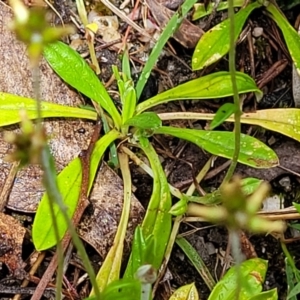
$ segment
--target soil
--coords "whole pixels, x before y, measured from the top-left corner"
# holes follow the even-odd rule
[[[244,111],[277,107],[294,107],[292,88],[292,63],[281,34],[273,21],[258,9],[250,15],[244,28],[263,28],[264,35],[256,39],[249,35],[249,39],[239,41],[236,50],[237,69],[252,75],[265,94],[259,104],[251,94],[244,102]],[[31,260],[35,260],[31,232],[35,211],[44,191],[41,182],[41,170],[35,166],[30,166],[17,173],[7,196],[7,202],[2,213],[19,221],[16,236],[7,234],[0,242],[0,299],[9,299],[17,293],[23,294],[22,299],[30,299],[36,287],[36,282],[23,289],[19,287]],[[88,208],[78,228],[78,233],[85,242],[86,249],[94,267],[97,272],[112,243],[122,208],[122,180],[104,162],[99,170]],[[243,125],[243,132],[250,132],[274,149],[280,160],[280,167],[269,169],[255,169],[239,164],[235,172],[242,177],[255,177],[270,182],[274,194],[283,194],[285,199],[284,207],[289,207],[299,199],[300,163],[299,142],[268,131],[262,131],[250,125]],[[228,69],[227,57],[201,72],[193,72],[190,67],[194,45],[187,32],[183,30],[172,39],[162,54],[143,92],[141,101],[181,83],[212,72]],[[174,138],[158,136],[152,138],[151,142],[159,154],[169,183],[185,192],[211,155],[194,145]],[[5,27],[11,17],[10,10],[0,1],[0,77],[0,91],[31,97],[31,78],[24,46],[17,42]],[[179,230],[196,249],[214,278],[218,280],[225,269],[224,264],[232,259],[228,246],[228,233],[226,228],[214,226],[199,222],[193,223],[183,222]],[[81,120],[55,120],[45,122],[47,131],[51,136],[51,146],[56,162],[56,167],[59,172],[88,145],[95,123]],[[255,235],[244,233],[257,256],[268,261],[268,270],[264,286],[265,290],[277,288],[279,299],[286,299],[287,287],[284,256],[280,240],[272,235]],[[165,277],[159,284],[155,299],[168,299],[173,291],[184,284],[195,282],[200,299],[208,299],[210,291],[195,269],[179,247],[175,244]],[[45,61],[40,63],[42,99],[73,106],[90,102],[67,86],[54,74]],[[141,221],[152,191],[152,179],[132,163],[131,170],[135,191],[133,199],[134,207],[126,240],[124,262],[128,257],[133,230]],[[65,290],[70,290],[65,299],[83,299],[89,295],[90,287],[81,262],[75,251],[70,250],[70,264],[65,275]],[[111,65],[121,65],[117,47],[97,36],[95,44],[97,57],[101,64],[101,81],[108,83],[112,75]],[[172,102],[156,107],[154,111],[159,113],[181,111],[214,113],[227,99],[220,100]],[[141,71],[143,62],[150,52],[149,41],[145,41],[132,29],[128,40],[131,45],[132,71],[137,78]],[[0,131],[0,193],[4,192],[13,165],[3,160],[11,148],[4,140],[4,131],[17,131],[17,127],[9,126]],[[218,158],[200,186],[208,193],[218,188],[223,179],[227,169],[222,167],[227,160]],[[191,26],[193,38],[226,18],[226,12],[217,12],[213,17],[209,16],[190,25],[187,19],[185,26]],[[54,6],[65,23],[70,23],[76,11],[71,1],[54,1]],[[77,29],[77,35],[68,40],[82,56],[87,57],[87,47],[82,29]],[[293,241],[294,233],[289,229],[284,236],[290,242],[287,246],[299,268],[299,242]],[[184,128],[206,128],[206,121],[171,121],[164,124]],[[161,16],[153,10],[149,20],[158,23],[158,28],[171,11],[173,1],[166,4]],[[280,3],[290,23],[294,26],[299,12],[299,6],[290,7]],[[35,274],[35,278],[41,278],[54,252],[47,251],[43,262]],[[267,72],[279,62],[285,67],[268,81],[264,81]],[[45,292],[44,299],[53,299],[54,289],[51,285]],[[60,24],[60,19],[49,10],[49,17],[53,24]],[[123,37],[128,26],[121,20],[118,31]],[[114,83],[108,87],[116,102],[121,101],[115,96],[116,87]],[[249,54],[254,49],[255,69],[251,69]],[[219,129],[232,130],[234,125],[225,123]],[[91,2],[87,6],[88,10],[99,4]],[[3,258],[8,252],[15,260]],[[106,199],[102,204],[96,201],[100,199]],[[138,18],[137,23],[142,27],[142,22]],[[253,49],[253,39],[257,45]],[[108,211],[115,211],[112,216]],[[128,10],[133,11],[129,4]],[[8,74],[14,74],[10,79]]]

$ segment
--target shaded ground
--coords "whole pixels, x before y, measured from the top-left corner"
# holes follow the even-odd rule
[[[260,103],[256,103],[252,96],[245,100],[244,111],[253,111],[257,108],[286,107],[294,106],[292,90],[292,67],[290,58],[280,33],[275,24],[260,11],[256,11],[250,17],[245,27],[249,33],[248,37],[237,45],[237,69],[252,75],[266,94]],[[298,197],[299,178],[287,170],[300,173],[300,160],[299,143],[270,132],[262,132],[248,125],[243,127],[243,132],[256,132],[256,137],[271,145],[278,155],[283,169],[278,167],[268,170],[259,170],[239,165],[236,172],[244,177],[255,177],[269,181],[277,194],[284,193],[288,202],[284,206],[289,207]],[[176,52],[172,54],[171,46],[161,57],[144,92],[145,99],[157,93],[204,74],[227,69],[227,58],[201,72],[192,72],[190,68],[193,49],[188,49],[181,45],[189,40],[188,36],[181,36],[178,41],[170,41]],[[171,184],[183,191],[193,182],[193,178],[204,165],[209,155],[195,146],[172,138],[158,136],[151,141],[162,158],[162,163]],[[34,248],[30,240],[30,232],[35,208],[43,192],[40,182],[41,171],[35,168],[29,168],[14,181],[5,212],[21,219],[23,225],[27,229],[24,242],[16,246],[21,247],[17,253],[26,263]],[[216,227],[201,229],[206,223],[182,224],[180,233],[185,233],[193,228],[200,229],[187,237],[191,244],[197,249],[213,275],[219,278],[223,270],[223,262],[227,246],[227,231],[223,228]],[[61,127],[66,122],[55,120],[50,123],[48,131],[54,135],[52,143],[57,156],[61,150],[55,140],[64,141],[62,153],[69,153],[67,157],[61,157],[57,164],[59,171],[87,145],[94,124],[75,120],[68,123],[69,128]],[[279,241],[272,236],[248,236],[259,257],[270,261],[264,289],[278,288],[280,299],[286,299],[286,286],[284,258]],[[169,265],[169,276],[159,287],[156,299],[167,299],[173,290],[187,283],[196,282],[201,299],[207,299],[209,291],[205,284],[179,248],[175,245]],[[114,217],[101,216],[97,218],[109,220],[110,227],[104,229],[103,224],[81,223],[81,232],[90,232],[91,227],[100,226],[103,230],[103,236],[95,238],[92,234],[88,237],[82,233],[83,239],[97,248],[97,252],[87,244],[87,250],[96,271],[111,244],[121,209],[120,206]],[[152,181],[150,177],[144,174],[136,167],[132,166],[133,182],[136,188],[135,194],[136,208],[132,216],[134,220],[131,229],[140,222],[151,193]],[[88,296],[90,287],[86,279],[80,280],[84,273],[80,260],[75,252],[71,254],[70,265],[66,274],[65,284],[70,288],[72,297],[82,299]],[[87,100],[77,96],[71,89],[64,90],[64,84],[55,77],[43,62],[41,69],[44,77],[41,82],[52,82],[54,87],[50,92],[51,98],[74,106]],[[197,112],[215,112],[226,99],[215,101],[186,101],[182,103],[171,103],[155,108],[156,112],[190,111]],[[106,84],[112,76],[111,65],[120,63],[115,46],[111,47],[98,36],[96,44],[97,54],[102,69],[101,78]],[[7,299],[21,290],[16,289],[20,283],[21,276],[11,276],[7,266],[3,263],[0,272],[0,285],[1,299]],[[221,168],[226,161],[219,158],[207,176],[202,187],[207,192],[217,188],[222,181],[226,169]],[[149,54],[149,49],[138,51],[143,44],[132,30],[129,37],[136,66],[132,72],[140,73],[141,68],[139,61]],[[30,82],[25,82],[23,87],[0,77],[0,90],[30,97]],[[11,166],[1,160],[8,149],[5,143],[0,144],[1,161],[0,192],[4,188]],[[226,13],[218,13],[211,19],[205,16],[204,20],[195,22],[199,28],[208,29],[226,17]],[[55,6],[65,22],[69,22],[73,6],[65,1],[57,1]],[[84,41],[83,33],[78,30],[78,36],[73,38],[72,43],[83,56],[87,56],[87,47]],[[190,122],[186,121],[173,121],[172,125],[182,127],[204,128],[207,121]],[[53,254],[49,250],[44,261],[36,273],[37,279],[41,277]],[[291,23],[294,24],[298,15],[299,7],[285,12]],[[103,208],[90,205],[84,218],[91,222],[91,215],[98,210],[103,213]],[[8,64],[10,48],[6,48],[1,44],[0,59]],[[299,243],[295,242],[287,245],[298,264],[298,253]],[[20,72],[20,68],[25,70],[25,58],[13,72],[27,79],[31,76]],[[264,35],[254,39],[251,33],[256,27],[263,27]],[[121,182],[117,180],[114,173],[108,187],[114,182],[121,187]],[[124,36],[127,26],[122,21],[119,30]],[[102,253],[96,245],[105,240],[105,246]],[[0,255],[8,250],[3,242],[0,246]],[[118,189],[116,188],[100,192],[106,196]],[[54,91],[58,85],[63,90],[57,95],[53,96]],[[21,205],[28,197],[32,200],[32,205]],[[4,13],[0,22],[0,28],[4,31]],[[221,129],[231,130],[234,126],[226,124]],[[249,58],[253,52],[254,70]],[[32,282],[27,292],[36,289]],[[53,287],[48,289],[48,299],[53,292]],[[52,15],[54,23],[59,23],[59,19]],[[11,292],[3,293],[4,288],[11,288]],[[266,79],[270,69],[273,76]],[[116,86],[110,85],[109,90],[115,90]],[[289,187],[281,182],[290,182]],[[42,91],[47,88],[42,83]],[[290,238],[290,231],[285,238]],[[76,286],[73,291],[69,286]],[[30,299],[29,295],[22,299]],[[127,251],[130,237],[128,236]]]

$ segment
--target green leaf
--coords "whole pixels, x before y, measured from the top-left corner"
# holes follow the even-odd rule
[[[129,76],[129,79],[125,73],[122,73],[122,78],[116,66],[112,66],[114,75],[117,81],[119,91],[122,105],[122,124],[123,124],[130,118],[134,115],[137,100],[136,97],[136,93],[134,87],[133,81],[132,81]]]
[[[300,76],[300,51],[299,53],[300,45],[300,37],[296,31],[293,27],[285,17],[282,12],[278,10],[274,4],[270,3],[269,4],[266,9],[270,12],[272,17],[277,24],[280,28],[282,32],[289,51],[289,52],[294,63],[298,73]]]
[[[138,80],[136,87],[137,100],[139,99],[152,70],[161,54],[163,49],[165,45],[169,39],[174,33],[180,25],[192,7],[198,0],[185,0],[180,7],[180,8],[171,18],[160,35],[159,39],[157,40],[147,61]]]
[[[169,127],[162,127],[154,130],[154,134],[165,134],[174,136],[191,142],[204,149],[212,154],[231,159],[233,157],[234,149],[234,132],[227,132],[211,131],[188,129]],[[268,168],[277,166],[279,163],[276,153],[270,148],[260,141],[250,136],[241,133],[241,147],[238,161],[246,165],[256,168]]]
[[[60,238],[63,237],[67,229],[67,225],[58,205],[54,203],[50,203],[47,194],[45,193],[41,200],[36,213],[33,225],[32,234],[34,244],[36,249],[40,251],[51,248],[56,245],[56,240],[52,220],[50,216],[50,205],[53,205],[54,213],[58,226]],[[67,212],[69,217],[72,217],[76,209],[81,187],[82,173],[81,163],[78,157],[76,158],[65,168],[62,171],[57,177],[59,190],[60,190],[64,203],[68,208]],[[112,130],[97,142],[93,151],[90,164],[90,183],[89,190],[90,190],[95,177],[98,166],[102,156],[107,147],[119,136],[119,132]]]
[[[122,175],[124,188],[123,191],[123,203],[122,212],[115,236],[113,244],[102,263],[101,267],[97,274],[96,279],[97,285],[102,292],[106,286],[112,282],[120,278],[120,273],[124,246],[126,234],[130,212],[131,200],[132,184],[128,158],[126,154],[121,152],[118,156],[119,156],[120,167]],[[94,286],[90,294],[92,296],[95,292],[95,288]]]
[[[119,113],[108,93],[105,88],[96,75],[81,56],[74,50],[62,42],[55,42],[44,47],[44,56],[51,67],[64,81],[88,97],[100,104],[110,115],[114,121],[117,128],[121,125],[121,118]]]
[[[249,298],[256,295],[260,293],[262,289],[262,287],[267,269],[267,261],[258,258],[254,258],[246,261],[242,263],[239,267],[239,273],[238,275],[236,267],[232,267],[217,284],[214,288],[209,297],[208,300],[230,300],[235,299],[236,295],[237,287],[237,276],[241,276],[243,285],[241,287],[240,293],[238,299],[241,300],[249,300]]]
[[[209,130],[212,130],[220,125],[229,117],[233,114],[234,114],[237,109],[236,105],[235,105],[232,103],[225,103],[218,109],[214,117],[214,118],[209,126]]]
[[[21,109],[26,110],[27,115],[29,119],[35,119],[38,117],[37,112],[37,101],[33,99],[29,98],[22,97],[8,93],[4,93],[0,92],[0,126],[4,126],[14,124],[20,122],[20,115],[19,113]],[[41,101],[41,110],[43,118],[58,117],[62,117],[83,118],[87,119],[96,120],[98,115],[95,112],[88,110],[74,107],[66,106],[44,101]]]
[[[245,195],[250,195],[255,192],[258,187],[259,187],[262,182],[262,180],[257,178],[249,177],[250,178],[246,178],[242,179],[242,190]]]
[[[154,106],[171,101],[176,100],[203,99],[211,99],[227,97],[233,95],[232,84],[230,73],[225,71],[217,72],[192,80],[173,88],[155,96],[139,104],[136,110],[137,114]],[[236,72],[236,82],[239,95],[240,94],[251,92],[255,92],[262,94],[256,85],[255,81],[249,76],[241,72]]]
[[[137,115],[130,119],[125,122],[125,125],[127,125],[142,129],[154,129],[158,128],[162,126],[162,122],[160,118],[155,113],[151,112],[146,112],[139,115]]]
[[[122,71],[124,86],[124,90],[122,94],[120,94],[122,103],[122,122],[123,124],[130,118],[134,115],[135,110],[137,101],[136,92],[133,81],[131,77],[131,72],[128,51],[126,50],[123,55],[122,64]]]
[[[278,295],[277,290],[276,288],[273,289],[268,291],[262,292],[259,294],[250,298],[249,300],[276,300],[278,299]]]
[[[162,262],[171,231],[171,227],[172,217],[169,213],[172,201],[168,183],[165,174],[158,156],[150,142],[146,138],[140,137],[140,141],[145,140],[139,144],[149,160],[151,168],[153,171],[153,190],[142,225],[143,234],[146,239],[153,234],[154,246],[154,260],[149,262],[154,268],[159,269]]]
[[[183,251],[189,259],[192,264],[198,272],[206,284],[211,291],[216,284],[216,283],[201,257],[200,257],[198,253],[195,249],[185,238],[180,237],[175,239],[177,244]]]
[[[134,278],[134,275],[137,270],[144,262],[144,256],[146,249],[146,241],[145,241],[143,233],[140,226],[137,226],[135,230],[132,243],[132,247],[131,254],[132,264],[128,265],[128,267],[125,272],[124,277],[125,278]]]
[[[287,285],[288,291],[287,290],[288,296],[287,294],[287,299],[292,300],[297,300],[297,298],[294,294],[294,296],[290,296],[290,292],[294,289],[295,285],[295,284],[297,281],[295,277],[295,272],[294,274],[293,268],[290,263],[288,258],[286,256],[285,261],[285,267],[287,281]]]
[[[229,18],[225,20],[208,31],[202,36],[197,45],[193,54],[192,63],[192,70],[199,70],[210,65],[214,63],[228,53],[230,46],[230,26]],[[257,0],[239,11],[234,18],[235,27],[234,38],[236,41],[242,29],[242,28],[250,13],[256,8],[261,6]]]
[[[194,21],[198,19],[211,14],[213,10],[214,3],[212,2],[208,4],[207,8],[206,8],[204,3],[196,3],[194,6],[194,12],[192,16],[192,20]],[[228,9],[228,1],[223,1],[219,3],[217,7],[217,11]],[[244,4],[244,0],[234,0],[233,2],[233,6],[236,7],[240,7]]]
[[[189,284],[182,286],[175,291],[169,299],[170,300],[199,300],[198,292],[194,283],[190,283],[192,284]]]
[[[122,59],[122,72],[124,76],[124,79],[131,79],[129,80],[133,79],[131,77],[131,71],[129,57],[128,50],[126,49],[123,54]]]
[[[141,283],[139,280],[135,279],[122,279],[114,281],[107,286],[101,294],[101,300],[129,300],[127,299],[134,300],[140,300],[141,298]]]
[[[180,216],[186,213],[188,206],[188,197],[184,195],[182,195],[183,197],[177,202],[172,206],[169,212],[171,214],[174,216]]]
[[[56,245],[56,240],[53,226],[53,222],[50,215],[50,205],[52,205],[54,209],[54,214],[56,217],[60,239],[63,237],[67,229],[67,225],[58,205],[50,202],[46,193],[45,193],[41,200],[37,210],[33,225],[32,234],[33,240],[35,247],[39,252],[50,248]],[[82,177],[81,170],[81,164],[79,158],[75,158],[57,177],[58,182],[58,186],[67,209],[68,218],[72,218],[76,208],[80,191]]]

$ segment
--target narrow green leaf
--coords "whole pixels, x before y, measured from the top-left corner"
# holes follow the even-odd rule
[[[118,88],[122,105],[122,124],[123,124],[130,118],[134,115],[137,100],[136,97],[136,93],[134,87],[133,81],[132,81],[129,76],[129,79],[125,73],[120,74],[119,71],[116,66],[113,66],[113,72],[116,79],[117,80]],[[128,132],[124,132],[125,134]]]
[[[126,79],[131,79],[129,80],[133,79],[131,77],[131,71],[129,57],[128,50],[126,49],[123,54],[122,59],[122,73],[125,75]]]
[[[294,63],[298,73],[300,76],[300,51],[299,53],[300,45],[300,37],[297,32],[285,17],[282,12],[278,10],[274,4],[270,3],[269,4],[266,9],[270,12],[272,17],[277,24],[280,28],[282,32],[289,51],[289,52]]]
[[[162,126],[162,122],[160,118],[155,113],[151,112],[146,112],[139,115],[134,116],[134,117],[126,121],[125,125],[133,126],[137,128],[144,129],[154,129],[158,128]]]
[[[131,257],[132,255],[132,264],[128,265],[128,267],[125,272],[124,277],[125,278],[134,278],[134,275],[138,268],[144,263],[143,260],[146,247],[146,244],[143,233],[140,226],[137,226],[134,233],[132,244]]]
[[[189,11],[198,0],[185,0],[180,7],[180,8],[171,18],[168,23],[165,27],[159,38],[155,44],[149,57],[144,67],[137,83],[136,88],[137,99],[139,99],[152,70],[161,54],[163,49],[165,45],[169,39],[174,33],[180,25],[185,17]]]
[[[229,40],[230,34],[230,23],[228,18],[226,20],[217,25],[205,33],[201,38],[197,45],[193,54],[192,63],[192,70],[199,70],[212,64],[217,61],[221,58],[228,53],[230,45]],[[234,17],[235,23],[235,28],[234,37],[236,41],[241,31],[243,26],[249,15],[254,9],[260,7],[259,1],[255,1],[239,11]]]
[[[196,287],[194,283],[190,283],[192,284],[189,284],[182,286],[175,291],[169,299],[170,300],[199,300],[198,292]]]
[[[211,131],[188,129],[169,127],[162,127],[154,130],[154,134],[165,134],[175,136],[182,139],[187,140],[193,143],[207,151],[215,155],[231,159],[234,152],[234,132],[227,132]],[[279,163],[276,153],[270,148],[260,141],[250,136],[241,133],[241,147],[238,161],[246,165],[256,168],[268,168],[277,166]]]
[[[297,298],[294,294],[294,296],[290,296],[290,292],[294,289],[296,280],[295,275],[293,271],[293,269],[289,262],[289,260],[286,256],[285,261],[285,267],[287,282],[287,299],[292,300],[297,300]]]
[[[233,95],[232,85],[230,73],[225,71],[217,72],[192,80],[173,88],[155,96],[137,105],[136,112],[138,114],[154,106],[171,101],[176,100],[203,99],[211,99],[227,97]],[[255,92],[262,94],[256,85],[255,81],[249,76],[241,72],[236,72],[236,83],[239,94],[251,92]]]
[[[124,93],[122,96],[123,102],[122,100],[123,105],[122,110],[122,123],[125,124],[127,120],[131,118],[134,114],[136,105],[136,93],[133,84],[134,83],[130,80],[128,80],[124,85],[125,88]]]
[[[212,2],[208,4],[207,8],[206,8],[204,3],[198,3],[194,5],[194,12],[192,16],[192,20],[194,21],[203,17],[211,14],[213,10],[214,2]],[[223,1],[219,3],[217,7],[217,11],[228,9],[228,1]],[[244,0],[234,0],[233,2],[233,6],[236,7],[240,7],[244,4]]]
[[[4,93],[0,92],[0,126],[4,126],[14,124],[20,122],[20,115],[19,113],[21,109],[27,110],[26,111],[29,119],[35,119],[38,117],[37,112],[37,101],[33,99],[29,98],[22,97],[8,93]],[[44,101],[41,101],[41,110],[43,118],[58,117],[62,117],[83,118],[87,119],[96,120],[98,115],[95,112],[88,110],[75,107],[66,106]]]
[[[81,163],[79,158],[75,158],[57,177],[58,182],[58,186],[62,196],[64,203],[68,208],[68,217],[72,217],[76,209],[81,187],[82,173]],[[33,225],[32,234],[34,244],[36,249],[40,251],[50,248],[56,245],[56,240],[51,217],[50,216],[50,203],[47,194],[45,193],[41,200],[36,213]],[[89,190],[90,190],[95,177],[98,166],[102,156],[107,147],[119,136],[119,132],[112,130],[97,142],[91,158],[90,169],[90,183]],[[67,229],[67,224],[57,204],[52,203],[58,226],[60,238],[63,237]]]
[[[232,103],[225,103],[218,109],[214,117],[214,118],[209,126],[209,129],[212,130],[220,125],[229,117],[233,114],[234,114],[237,109],[237,107]]]
[[[108,112],[114,121],[117,128],[121,125],[121,118],[119,113],[108,93],[105,88],[96,75],[81,56],[74,50],[72,48],[61,42],[55,42],[44,47],[44,56],[54,71],[67,83],[88,97],[97,102]]]
[[[121,96],[122,106],[122,124],[123,124],[130,118],[134,115],[135,110],[137,102],[136,91],[134,87],[134,83],[131,77],[131,72],[129,58],[128,51],[126,50],[123,55],[122,64],[122,76],[124,83],[124,91],[122,95],[119,96]]]
[[[142,225],[143,233],[146,239],[151,235],[153,235],[155,248],[154,249],[154,260],[150,263],[154,268],[159,269],[164,256],[165,251],[171,231],[171,215],[169,211],[171,207],[171,196],[168,183],[165,174],[163,170],[158,156],[150,142],[145,138],[140,137],[145,140],[140,145],[149,160],[153,173],[153,190]]]
[[[192,264],[198,272],[206,284],[209,289],[212,290],[216,284],[210,272],[206,266],[204,262],[195,249],[185,238],[180,237],[180,238],[175,239],[177,244],[183,251],[189,259]]]
[[[278,295],[277,290],[276,288],[271,290],[263,292],[262,292],[259,294],[250,298],[249,300],[276,300],[278,299]]]
[[[102,292],[106,288],[108,284],[120,278],[120,274],[121,266],[123,255],[124,244],[129,217],[130,213],[131,199],[132,184],[128,158],[127,154],[120,152],[119,157],[120,167],[123,179],[124,184],[123,203],[122,212],[115,236],[113,244],[105,258],[104,262],[102,263],[101,267],[96,276],[97,285]],[[95,287],[93,287],[90,296],[95,294]]]
[[[141,266],[149,263],[155,261],[155,250],[154,235],[149,235],[145,240],[142,229],[139,225],[135,230],[135,234],[133,239],[132,246],[131,255],[125,272],[122,278],[134,278],[137,271]]]
[[[237,285],[237,275],[241,276],[243,285],[241,288],[238,300],[249,300],[249,298],[256,295],[261,292],[267,269],[267,261],[258,258],[254,258],[246,261],[242,263],[239,267],[239,273],[238,275],[236,267],[232,267],[217,284],[214,288],[209,297],[208,300],[216,300],[220,299],[225,300],[230,300],[235,299],[236,295]]]

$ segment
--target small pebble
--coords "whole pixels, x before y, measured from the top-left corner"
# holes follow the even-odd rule
[[[263,33],[263,28],[261,27],[255,27],[252,32],[252,35],[257,38],[261,36]]]

